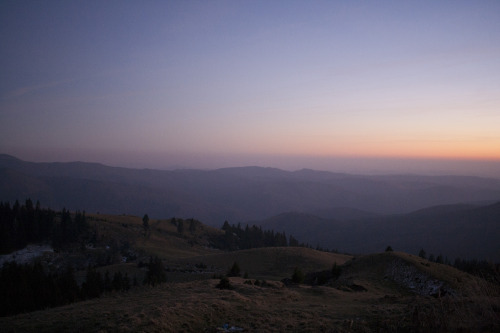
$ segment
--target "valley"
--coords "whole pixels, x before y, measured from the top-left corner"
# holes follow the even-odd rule
[[[8,155],[0,155],[0,201],[12,202],[29,198],[39,200],[50,208],[75,210],[84,209],[89,213],[142,215],[146,212],[155,219],[175,217],[187,219],[193,218],[218,229],[227,220],[230,224],[254,225],[293,235],[311,246],[358,254],[380,251],[390,244],[397,250],[416,254],[421,249],[435,256],[442,255],[452,261],[458,258],[500,261],[500,229],[498,225],[500,218],[500,179],[463,176],[379,175],[360,175],[319,171],[305,169],[291,172],[273,168],[247,167],[210,170],[157,170],[110,167],[101,164],[80,162],[64,163],[36,163],[23,161]]]

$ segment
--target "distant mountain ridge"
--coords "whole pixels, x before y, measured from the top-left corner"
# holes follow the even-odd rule
[[[429,254],[448,256],[451,262],[457,257],[471,259],[476,258],[500,261],[500,202],[487,205],[467,205],[463,204],[438,206],[423,209],[409,213],[358,219],[349,221],[342,221],[331,219],[324,219],[311,215],[296,213],[285,213],[254,223],[261,226],[265,229],[272,229],[282,232],[292,233],[300,236],[302,241],[307,242],[313,246],[317,244],[330,249],[336,249],[350,253],[367,253],[384,250],[389,245],[396,250],[416,254],[423,249]]]
[[[325,218],[336,218],[343,208],[345,215],[356,217],[360,214],[391,214],[408,212],[436,205],[487,201],[492,202],[500,199],[500,180],[476,177],[454,176],[420,176],[416,175],[374,176],[354,175],[304,169],[293,172],[272,168],[253,167],[231,168],[212,170],[176,170],[172,171],[111,167],[95,163],[76,162],[64,163],[40,163],[26,162],[8,155],[0,155],[0,200],[9,201],[30,197],[35,200],[39,199],[54,208],[85,209],[91,212],[99,211],[116,214],[149,214],[160,218],[176,216],[189,218],[194,217],[211,225],[220,226],[226,219],[233,223],[264,219],[284,212],[295,211],[320,215]]]
[[[305,169],[293,172],[272,168],[248,167],[211,170],[178,170],[168,171],[145,169],[129,169],[82,162],[60,163],[40,163],[26,162],[8,155],[0,155],[0,201],[24,200],[29,197],[55,209],[85,210],[89,212],[142,215],[146,213],[155,218],[195,218],[210,225],[220,227],[226,219],[231,223],[257,223],[266,228],[287,232],[310,244],[355,253],[379,252],[388,245],[415,254],[422,247],[429,253],[466,257],[493,258],[500,260],[500,250],[497,244],[500,237],[500,221],[499,204],[485,205],[500,201],[500,180],[479,177],[399,175],[369,176],[345,174]]]

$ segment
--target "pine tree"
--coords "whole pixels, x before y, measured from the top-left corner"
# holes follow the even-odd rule
[[[123,289],[124,283],[122,274],[119,270],[119,272],[115,272],[113,278],[112,282],[113,290],[118,291],[124,290]]]
[[[148,214],[145,214],[143,217],[142,221],[143,221],[144,234],[147,235],[149,231],[149,219]]]
[[[189,232],[193,235],[194,235],[197,227],[197,222],[193,219],[191,219],[189,225]]]
[[[60,277],[57,282],[62,298],[61,300],[63,304],[71,303],[76,301],[78,297],[80,291],[74,275],[74,271],[72,267],[68,266],[64,272]]]
[[[104,277],[104,291],[107,292],[111,292],[113,288],[112,282],[109,275],[109,271],[106,271]]]
[[[144,284],[151,285],[153,286],[161,283],[166,282],[167,278],[166,279],[165,269],[162,262],[158,257],[153,257],[155,258],[150,257],[150,261],[148,265],[148,270],[145,277]]]
[[[338,277],[339,277],[341,273],[341,269],[336,263],[335,261],[332,268],[332,276],[335,281]]]
[[[87,269],[86,279],[82,286],[82,294],[83,298],[89,299],[99,297],[102,293],[104,289],[104,282],[100,273],[94,268],[89,266]]]
[[[240,272],[240,267],[238,263],[236,262],[234,262],[233,265],[227,274],[227,276],[232,277],[239,277],[241,275]]]
[[[184,232],[184,221],[180,219],[178,222],[177,226],[177,230],[179,234],[183,234]]]

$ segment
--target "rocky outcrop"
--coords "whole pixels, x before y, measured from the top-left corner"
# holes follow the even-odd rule
[[[433,277],[429,274],[419,270],[413,265],[401,259],[394,259],[389,266],[387,270],[386,276],[400,285],[409,289],[418,295],[439,297],[447,295],[456,295],[456,291],[446,284],[445,282]]]
[[[54,251],[52,247],[48,245],[33,244],[29,245],[22,249],[5,255],[0,255],[0,269],[4,263],[12,261],[16,262],[18,264],[24,264],[29,263],[41,256],[45,253],[53,253]]]

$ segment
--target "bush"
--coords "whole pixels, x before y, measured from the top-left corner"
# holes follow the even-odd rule
[[[336,264],[336,262],[335,262],[332,267],[332,277],[334,280],[338,279],[341,273],[341,267]]]
[[[232,289],[232,287],[228,278],[228,277],[225,276],[221,278],[219,282],[216,286],[218,288],[222,290],[223,289]]]
[[[304,275],[301,270],[297,267],[295,267],[294,272],[292,276],[292,282],[295,283],[303,283],[304,279]]]

